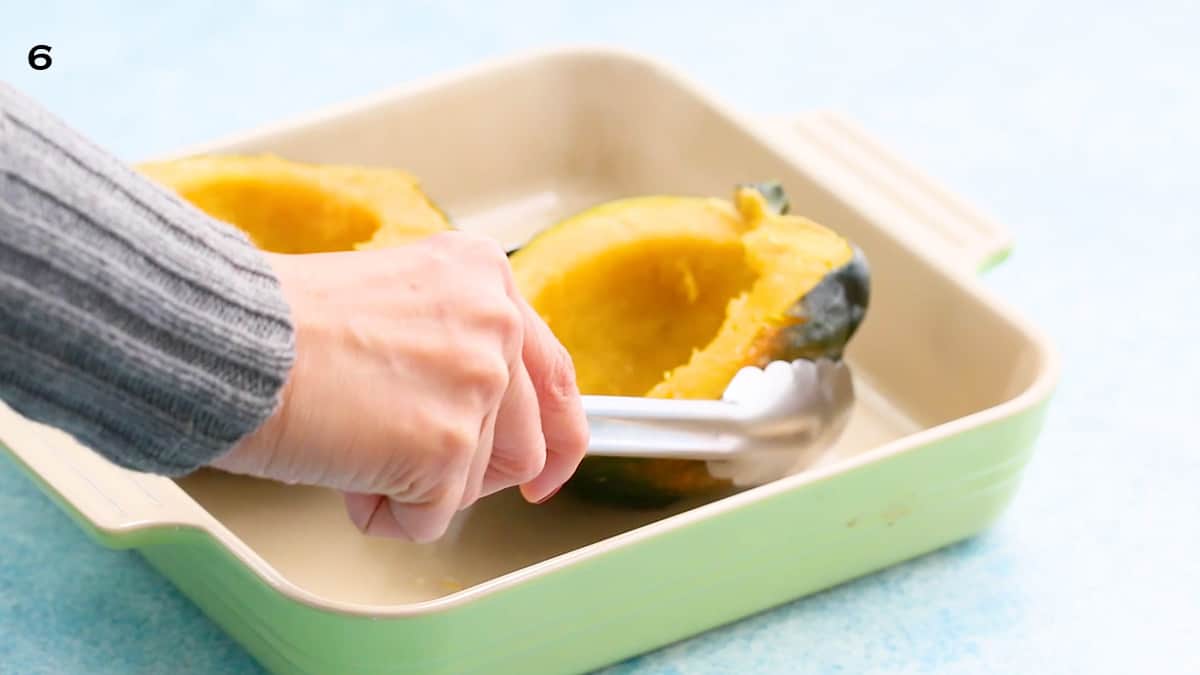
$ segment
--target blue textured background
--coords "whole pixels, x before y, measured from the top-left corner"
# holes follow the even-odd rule
[[[1066,359],[1063,383],[1027,479],[1013,508],[992,531],[972,541],[615,667],[613,672],[1016,673],[1200,673],[1200,448],[1200,300],[1199,47],[1200,5],[1134,2],[1117,11],[1086,2],[1049,3],[1017,0],[970,8],[959,2],[829,3],[692,2],[688,3],[365,3],[349,9],[280,0],[218,3],[114,3],[90,9],[59,2],[8,3],[0,17],[0,76],[33,94],[98,141],[130,160],[520,48],[581,41],[620,44],[669,60],[749,111],[784,113],[818,106],[840,109],[1015,231],[1017,251],[985,281],[1052,334]],[[134,555],[98,549],[7,463],[0,459],[0,673],[258,673],[249,657]],[[30,45],[53,44],[54,67],[35,73],[25,63]]]

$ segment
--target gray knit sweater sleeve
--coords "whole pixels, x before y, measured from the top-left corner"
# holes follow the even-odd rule
[[[0,400],[28,418],[59,428],[119,465],[155,473],[179,476],[209,462],[259,426],[274,412],[294,357],[294,334],[286,303],[264,256],[237,229],[208,217],[79,136],[31,100],[0,81]]]

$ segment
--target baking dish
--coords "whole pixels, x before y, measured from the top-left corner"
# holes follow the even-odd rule
[[[782,180],[798,213],[826,223],[862,246],[873,268],[873,307],[848,353],[859,396],[848,431],[833,453],[816,467],[758,488],[659,510],[625,510],[585,504],[563,495],[537,508],[510,494],[494,495],[458,518],[446,540],[429,546],[364,538],[348,523],[336,493],[203,471],[178,481],[119,469],[62,434],[0,407],[0,439],[21,467],[93,537],[105,546],[136,549],[270,670],[283,673],[559,673],[593,669],[969,537],[994,521],[1015,494],[1058,378],[1057,358],[1046,338],[980,285],[973,275],[1003,258],[1010,245],[1005,231],[901,161],[848,120],[824,111],[767,121],[742,115],[659,62],[608,48],[569,48],[507,58],[180,153],[269,151],[291,159],[402,167],[421,177],[427,190],[461,228],[487,232],[507,245],[584,206],[625,195],[664,192],[725,196],[735,183],[768,178]]]

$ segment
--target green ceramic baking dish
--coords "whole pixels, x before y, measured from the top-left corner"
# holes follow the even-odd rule
[[[395,166],[414,172],[460,227],[487,232],[510,245],[568,213],[604,200],[652,191],[724,196],[733,184],[768,177],[783,181],[796,211],[838,229],[862,247],[873,266],[873,307],[849,353],[859,394],[850,426],[836,449],[820,463],[763,487],[652,512],[585,505],[565,494],[537,508],[508,493],[490,498],[458,517],[445,541],[423,546],[361,537],[344,517],[339,496],[325,490],[269,483],[204,471],[177,481],[119,469],[67,437],[0,406],[0,439],[21,467],[95,539],[110,547],[135,548],[273,672],[288,673],[565,673],[599,667],[960,540],[990,525],[1015,494],[1057,379],[1056,357],[1044,337],[974,280],[974,274],[1003,258],[1010,244],[1003,230],[899,160],[843,117],[823,112],[776,120],[746,118],[659,63],[608,49],[565,49],[501,60],[182,153],[269,151],[293,160]]]

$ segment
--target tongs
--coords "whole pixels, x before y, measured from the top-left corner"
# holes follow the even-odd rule
[[[762,368],[746,366],[733,377],[720,400],[689,400],[590,395],[583,397],[591,433],[589,456],[670,458],[710,461],[710,471],[726,478],[739,475],[739,484],[769,481],[804,459],[827,450],[844,431],[854,399],[853,383],[848,365],[842,360],[821,359],[814,361],[775,361]]]

